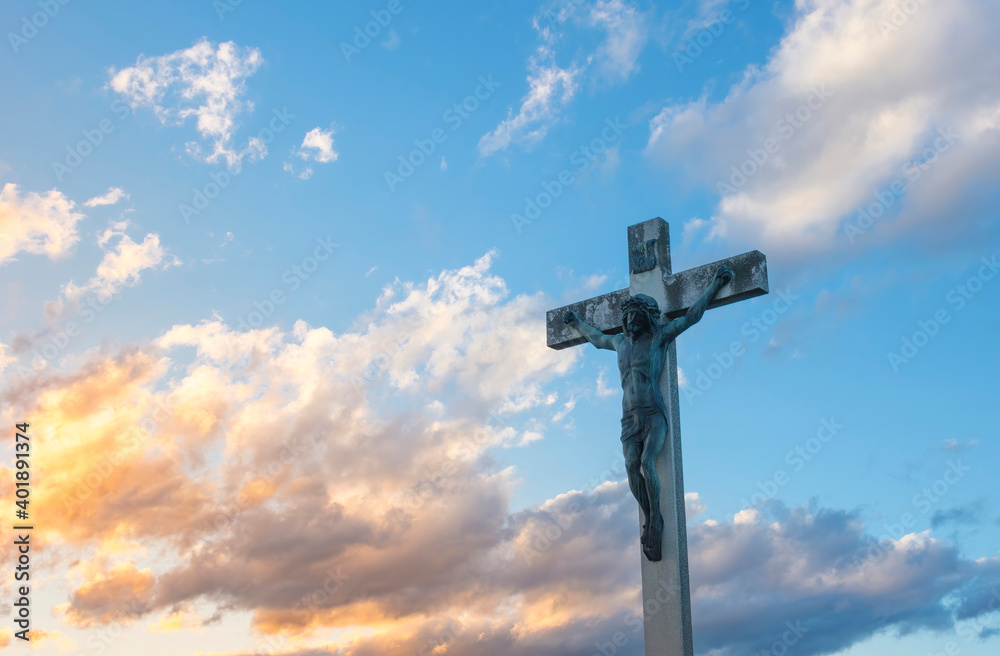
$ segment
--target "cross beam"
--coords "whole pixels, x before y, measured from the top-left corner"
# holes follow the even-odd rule
[[[607,334],[622,333],[621,304],[629,295],[644,294],[655,299],[666,321],[682,315],[708,287],[720,265],[728,264],[735,276],[717,292],[709,307],[718,307],[768,293],[767,261],[760,251],[753,251],[676,274],[672,274],[668,223],[657,218],[628,227],[629,287],[585,301],[549,311],[546,318],[548,347],[562,349],[586,342],[576,329],[565,324],[563,318],[567,310],[575,310],[586,322]],[[659,385],[667,416],[668,432],[666,441],[654,464],[660,483],[660,510],[664,523],[660,561],[651,561],[640,554],[644,609],[656,615],[644,617],[645,653],[649,656],[693,656],[680,426],[676,349],[672,341],[668,348]],[[640,525],[644,516],[639,509]]]
[[[661,307],[666,319],[674,319],[685,313],[711,281],[719,266],[726,264],[735,272],[734,280],[720,291],[709,305],[709,309],[719,307],[768,293],[767,265],[765,256],[760,251],[754,250],[732,257],[683,271],[677,274],[664,273],[663,278],[667,305]],[[576,311],[589,323],[607,334],[622,333],[621,304],[630,294],[630,289],[626,288],[548,311],[546,316],[547,332],[547,346],[559,350],[585,343],[585,339],[574,329],[565,324],[562,319],[568,309]]]

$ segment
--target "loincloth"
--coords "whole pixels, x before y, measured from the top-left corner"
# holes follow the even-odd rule
[[[622,426],[621,440],[624,442],[631,440],[638,440],[642,441],[648,433],[650,427],[651,419],[654,415],[662,416],[660,409],[654,406],[647,406],[643,405],[630,408],[624,411],[621,422]]]

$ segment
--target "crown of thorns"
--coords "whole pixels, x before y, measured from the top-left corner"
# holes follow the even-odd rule
[[[634,307],[643,310],[653,319],[659,318],[660,312],[657,302],[650,296],[643,294],[639,294],[629,297],[622,302],[622,313],[625,314]]]

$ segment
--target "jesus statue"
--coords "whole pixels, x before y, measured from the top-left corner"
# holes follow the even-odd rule
[[[659,383],[669,345],[683,332],[699,321],[717,293],[735,275],[728,265],[719,266],[710,285],[684,315],[672,321],[660,322],[660,310],[655,300],[644,294],[629,296],[622,304],[622,334],[607,335],[585,321],[576,311],[568,310],[563,317],[565,323],[577,329],[585,339],[598,348],[616,351],[623,393],[622,440],[625,464],[629,485],[642,510],[644,518],[641,540],[643,551],[650,561],[660,561],[663,521],[659,506],[660,482],[655,469],[655,462],[666,441],[668,428],[667,414]]]

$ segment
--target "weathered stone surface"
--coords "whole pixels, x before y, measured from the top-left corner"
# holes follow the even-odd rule
[[[755,250],[732,257],[670,275],[663,275],[666,292],[667,305],[665,311],[668,318],[675,318],[684,314],[691,305],[711,282],[720,265],[725,264],[731,268],[735,275],[734,279],[720,290],[718,294],[709,305],[709,309],[719,307],[768,293],[767,265],[765,255],[759,251]]]
[[[573,310],[579,313],[586,322],[608,334],[617,334],[622,332],[621,317],[622,302],[629,297],[629,289],[623,289],[588,300],[548,311],[546,316],[547,338],[548,346],[555,349],[563,349],[587,342],[578,332],[564,323],[563,318],[567,310]]]
[[[673,319],[683,315],[709,284],[721,264],[728,264],[735,273],[734,279],[722,289],[709,305],[710,309],[768,293],[767,269],[766,258],[761,252],[756,250],[674,274],[662,276],[666,297],[666,305],[661,307],[668,318]],[[617,334],[622,332],[621,319],[621,304],[629,295],[629,289],[623,289],[588,300],[561,307],[547,312],[547,346],[558,350],[585,343],[577,331],[564,324],[563,317],[567,310],[575,310],[589,323],[607,334]]]
[[[657,239],[651,239],[639,243],[630,249],[630,273],[639,273],[651,270],[657,266],[658,262],[656,243]]]
[[[645,222],[629,226],[627,230],[629,265],[630,274],[642,273],[656,268],[671,273],[671,262],[669,228],[666,221],[656,218]],[[652,260],[652,266],[648,266]]]

